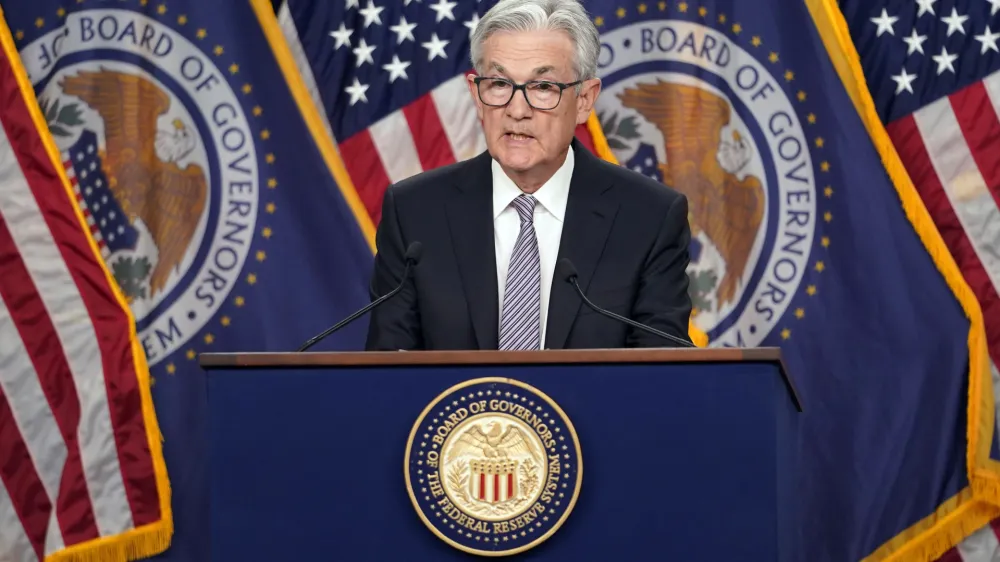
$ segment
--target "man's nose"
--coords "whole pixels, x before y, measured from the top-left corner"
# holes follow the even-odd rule
[[[527,102],[526,93],[524,90],[519,90],[514,92],[514,96],[513,97],[506,107],[506,112],[509,117],[516,119],[521,119],[531,116],[532,109]]]

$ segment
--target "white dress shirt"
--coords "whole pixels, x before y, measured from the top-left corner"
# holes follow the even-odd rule
[[[571,146],[563,164],[533,195],[537,201],[533,216],[533,223],[539,248],[540,270],[540,345],[545,348],[545,341],[548,305],[555,265],[557,259],[568,196],[574,165],[574,154]],[[520,217],[510,202],[523,193],[505,173],[495,159],[492,164],[494,229],[497,266],[498,288],[500,319],[502,315],[505,288],[510,258],[520,230]]]

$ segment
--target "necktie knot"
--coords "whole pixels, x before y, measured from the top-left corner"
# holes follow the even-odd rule
[[[532,195],[524,195],[523,194],[515,198],[512,203],[518,213],[522,224],[531,224],[533,220],[533,212],[537,201]]]

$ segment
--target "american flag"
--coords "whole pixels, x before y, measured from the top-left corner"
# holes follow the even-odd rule
[[[992,365],[995,397],[1000,389],[996,366],[1000,359],[1000,138],[1000,0],[919,0],[872,2],[868,0],[843,0],[841,4],[862,63],[875,106],[906,169],[958,266],[982,307]],[[943,556],[942,560],[986,561],[1000,558],[1000,519],[979,530]]]
[[[0,19],[0,95],[5,100],[0,109],[0,561],[39,561],[56,554],[63,560],[121,560],[160,553],[168,546],[172,532],[169,488],[149,386],[149,374],[127,305],[102,261],[77,198],[63,172],[61,160],[24,71],[7,26]]]
[[[492,2],[466,0],[287,0],[276,4],[279,21],[303,79],[326,118],[324,124],[335,141],[350,178],[372,221],[377,224],[380,218],[382,195],[390,184],[424,171],[473,157],[487,149],[465,77],[472,71],[469,55],[471,33]],[[576,136],[582,143],[605,159],[612,160],[595,115],[587,124],[578,127]]]

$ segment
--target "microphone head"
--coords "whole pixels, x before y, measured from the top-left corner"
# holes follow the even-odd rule
[[[404,256],[404,261],[411,262],[415,265],[420,261],[422,254],[422,243],[418,241],[414,241],[408,246]]]
[[[564,280],[570,282],[578,276],[577,271],[572,261],[567,258],[562,258],[556,263],[555,273],[556,277]]]

